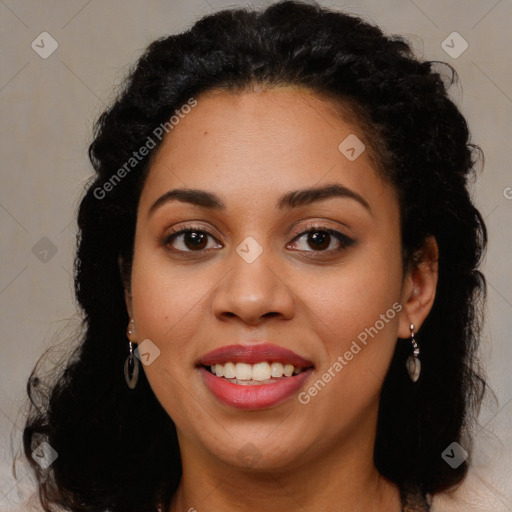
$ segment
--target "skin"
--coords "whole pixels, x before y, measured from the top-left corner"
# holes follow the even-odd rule
[[[400,511],[399,489],[379,474],[373,463],[379,395],[398,338],[408,339],[410,322],[419,330],[434,301],[437,278],[437,246],[432,238],[425,243],[423,263],[406,273],[401,264],[399,209],[395,189],[378,175],[368,149],[351,162],[337,149],[340,142],[353,133],[370,149],[371,141],[356,124],[347,122],[332,103],[305,90],[285,87],[267,90],[249,90],[236,94],[214,90],[197,97],[198,103],[168,135],[155,155],[139,201],[131,284],[126,290],[127,309],[134,321],[131,341],[151,340],[162,352],[151,364],[143,367],[155,395],[176,424],[184,474],[170,511],[265,511],[269,510],[378,511]],[[195,363],[203,354],[227,344],[256,344],[261,338],[292,350],[313,362],[316,369],[300,391],[306,390],[346,351],[361,332],[374,324],[396,302],[403,307],[306,406],[294,396],[277,406],[257,411],[241,411],[220,403],[204,384]],[[349,197],[336,197],[281,211],[275,205],[279,197],[291,190],[338,183],[362,196],[371,210]],[[167,191],[177,188],[203,189],[218,195],[226,207],[221,212],[179,201],[166,202],[148,215],[151,205]],[[172,228],[183,229],[192,225],[211,233],[199,254],[190,239],[181,235],[166,245],[162,241]],[[348,235],[355,243],[344,247],[334,236],[321,248],[306,233],[312,224]],[[254,238],[264,251],[253,263],[247,263],[235,250],[248,235]],[[258,460],[249,465],[240,456],[249,442]],[[171,250],[187,251],[188,257]]]

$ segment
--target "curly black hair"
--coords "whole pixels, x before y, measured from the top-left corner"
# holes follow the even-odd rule
[[[27,387],[32,406],[23,434],[24,450],[37,475],[41,503],[48,512],[54,504],[71,511],[153,511],[168,506],[181,478],[180,452],[174,423],[159,403],[142,372],[135,391],[127,388],[122,369],[127,352],[126,327],[129,319],[124,300],[124,285],[129,278],[138,200],[154,150],[139,161],[113,185],[112,178],[150,137],[155,141],[154,130],[191,98],[214,88],[238,93],[255,83],[268,88],[291,85],[304,87],[349,108],[365,131],[378,161],[379,172],[394,186],[398,194],[401,216],[403,260],[409,268],[417,263],[417,255],[427,237],[434,236],[439,248],[439,272],[436,300],[421,330],[422,376],[414,385],[403,368],[408,349],[398,343],[381,395],[374,460],[380,473],[400,486],[414,483],[430,493],[438,493],[461,482],[467,471],[467,461],[453,470],[440,455],[455,440],[469,450],[471,429],[486,387],[477,357],[487,283],[479,268],[487,242],[486,226],[479,212],[472,203],[468,190],[482,152],[471,141],[466,121],[446,91],[458,78],[448,64],[419,60],[403,37],[386,35],[377,27],[356,17],[315,5],[285,0],[262,10],[238,9],[224,10],[201,18],[190,30],[153,41],[129,73],[115,102],[97,119],[89,154],[95,173],[79,205],[75,289],[84,317],[78,347],[50,387],[43,388],[34,368]],[[43,438],[58,452],[58,457],[47,470],[34,463],[30,453]],[[125,265],[120,273],[118,262],[121,255]]]

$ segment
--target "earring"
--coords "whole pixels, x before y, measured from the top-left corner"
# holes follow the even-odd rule
[[[138,358],[134,357],[133,350],[133,343],[129,340],[129,355],[126,357],[124,365],[124,374],[127,385],[130,389],[135,389],[138,379],[139,369],[139,365]]]
[[[124,374],[127,385],[130,389],[135,389],[138,379],[139,371],[139,363],[138,359],[134,356],[133,345],[134,345],[130,339],[129,342],[129,353],[125,360],[124,367]],[[133,331],[130,326],[127,331],[128,337],[132,335]],[[130,325],[134,324],[133,318],[130,322]]]
[[[127,330],[127,335],[128,339],[133,333],[133,330],[131,326],[134,326],[134,320],[132,319],[130,319],[129,326]]]
[[[421,363],[419,358],[420,350],[414,336],[414,330],[415,326],[412,324],[410,324],[410,339],[413,349],[413,353],[407,358],[406,363],[406,367],[410,377],[413,382],[417,381],[420,375],[421,369]]]

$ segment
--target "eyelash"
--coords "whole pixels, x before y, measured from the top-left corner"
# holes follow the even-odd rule
[[[313,250],[303,252],[318,254],[321,256],[339,253],[355,243],[355,240],[340,232],[321,225],[310,225],[303,231],[294,237],[292,242],[299,240],[305,235],[317,232],[327,233],[337,239],[337,241],[341,244],[339,248],[336,249],[315,251]],[[169,248],[169,244],[176,238],[181,235],[193,232],[205,234],[216,240],[214,236],[207,230],[200,226],[191,225],[183,229],[177,229],[164,237],[161,243],[164,247]],[[208,249],[203,249],[196,251],[187,250],[187,251],[172,249],[168,249],[174,253],[191,254],[199,254]]]

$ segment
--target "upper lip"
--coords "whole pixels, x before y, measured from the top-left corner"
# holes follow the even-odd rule
[[[296,367],[300,367],[304,368],[313,366],[312,362],[302,357],[290,350],[280,346],[268,343],[254,345],[229,345],[218,348],[202,356],[198,364],[206,366],[211,366],[215,364],[224,364],[228,362],[236,363],[241,362],[250,364],[254,364],[262,362],[280,362],[284,364],[291,364]]]

